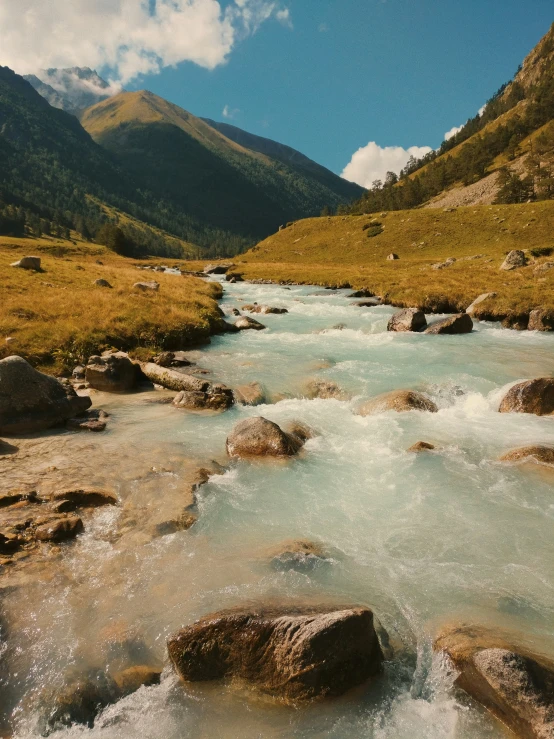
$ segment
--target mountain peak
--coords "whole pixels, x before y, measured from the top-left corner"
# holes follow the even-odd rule
[[[107,82],[96,71],[88,67],[73,67],[64,69],[51,68],[42,70],[35,75],[28,75],[24,78],[53,106],[75,114],[121,91],[121,87],[116,84]]]

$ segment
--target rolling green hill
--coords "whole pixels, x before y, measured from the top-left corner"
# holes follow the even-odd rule
[[[124,169],[146,188],[155,192],[173,207],[185,211],[198,221],[228,234],[228,239],[237,246],[255,243],[288,221],[317,214],[327,205],[337,206],[351,201],[363,191],[358,186],[347,182],[293,150],[273,142],[273,147],[257,145],[256,137],[246,134],[230,138],[218,130],[219,126],[207,122],[147,91],[121,93],[84,111],[81,116],[81,123],[99,145],[111,152]]]

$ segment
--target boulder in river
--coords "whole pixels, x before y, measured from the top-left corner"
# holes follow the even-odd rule
[[[144,374],[150,381],[167,389],[173,390],[177,392],[186,391],[194,391],[206,392],[210,384],[209,382],[171,368],[163,367],[151,362],[141,364],[141,369]]]
[[[41,271],[41,258],[37,256],[25,256],[18,261],[11,264],[12,267],[16,267],[36,271]]]
[[[261,384],[255,381],[248,384],[239,386],[234,389],[234,393],[235,401],[237,404],[249,406],[256,406],[265,403],[266,401],[264,390]]]
[[[554,414],[554,378],[550,378],[546,377],[529,380],[514,385],[507,393],[502,400],[499,408],[499,412],[504,413],[512,412],[529,413],[541,416]]]
[[[8,435],[13,434],[25,434],[43,430],[64,422],[70,418],[85,412],[91,405],[91,398],[78,396],[69,384],[65,386],[53,377],[37,371],[25,360],[18,356],[11,356],[0,361],[0,433]]]
[[[234,402],[234,398],[233,391],[225,385],[218,383],[207,383],[208,386],[205,391],[182,391],[173,399],[173,406],[193,411],[209,410],[210,411],[223,411],[229,408]]]
[[[391,411],[401,412],[415,410],[433,412],[437,412],[438,408],[434,402],[422,393],[410,390],[395,390],[375,397],[367,401],[360,406],[357,412],[358,415],[364,416]]]
[[[154,357],[152,362],[162,367],[174,367],[191,366],[192,362],[188,359],[183,351],[164,351]]]
[[[285,308],[281,308],[264,305],[256,304],[244,304],[242,307],[243,310],[251,313],[266,314],[285,314],[289,311]]]
[[[350,396],[335,382],[331,380],[317,379],[313,379],[306,384],[306,394],[308,398],[315,399],[328,399],[347,400]]]
[[[126,353],[122,352],[109,352],[100,356],[96,355],[90,358],[85,371],[85,378],[90,387],[97,390],[105,392],[126,392],[131,390],[135,386],[136,376],[136,369]]]
[[[263,324],[248,316],[241,316],[235,321],[234,326],[239,330],[247,330],[251,329],[256,330],[262,330],[266,328]]]
[[[263,417],[254,417],[243,420],[236,424],[227,438],[226,447],[228,455],[232,457],[242,457],[263,456],[286,457],[296,454],[304,443],[299,436],[285,432],[275,423]]]
[[[466,313],[460,313],[437,321],[431,324],[424,332],[426,334],[461,334],[470,333],[473,329],[473,322],[470,315]]]
[[[554,447],[542,445],[531,445],[511,450],[500,457],[500,461],[512,462],[529,461],[533,461],[540,464],[550,465],[554,466]]]
[[[541,309],[534,309],[529,314],[528,330],[543,331],[554,331],[554,316],[553,314]]]
[[[534,653],[516,643],[517,638],[480,627],[460,625],[447,627],[435,641],[435,650],[446,653],[459,674],[455,681],[457,685],[485,707],[522,739],[551,739],[554,735],[554,661],[542,655]]]
[[[388,323],[387,330],[391,332],[419,332],[425,329],[427,325],[427,321],[424,312],[416,308],[406,308],[394,314],[390,319]]]
[[[362,288],[353,292],[346,297],[351,298],[370,298],[375,297],[375,293],[370,290],[366,288]]]
[[[433,444],[423,441],[418,441],[406,450],[409,452],[416,453],[427,451],[435,450],[435,446]]]
[[[527,260],[525,254],[522,250],[511,250],[507,255],[505,259],[500,268],[501,270],[508,271],[512,270],[517,268],[526,266]]]
[[[43,523],[39,522],[34,532],[34,538],[39,541],[50,542],[60,542],[75,538],[80,533],[84,530],[82,519],[75,515],[55,515],[47,518]]]
[[[284,607],[238,609],[211,614],[174,634],[168,641],[169,657],[180,677],[190,682],[230,678],[239,678],[253,684],[263,691],[287,701],[293,702],[317,698],[338,696],[376,676],[382,669],[383,656],[374,626],[372,610],[362,607]]]

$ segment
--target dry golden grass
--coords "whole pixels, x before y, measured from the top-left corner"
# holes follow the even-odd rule
[[[23,356],[37,366],[48,367],[53,371],[65,370],[84,360],[89,355],[110,347],[132,350],[140,356],[161,349],[181,348],[206,339],[220,321],[216,299],[220,294],[220,287],[194,278],[137,270],[135,261],[121,257],[101,246],[77,241],[69,242],[49,238],[35,239],[19,239],[0,237],[0,279],[2,287],[2,301],[0,305],[0,357],[16,354]],[[41,256],[43,272],[35,272],[11,267],[10,263],[25,255]],[[155,280],[161,284],[158,293],[142,293],[132,287],[135,282]],[[112,284],[112,289],[95,286],[94,281],[100,277]],[[154,265],[165,260],[151,260]]]
[[[326,285],[339,285],[347,283],[356,288],[367,287],[396,305],[418,305],[429,310],[451,309],[463,310],[481,293],[495,291],[499,295],[494,301],[483,304],[483,310],[499,316],[524,313],[534,308],[543,307],[554,314],[554,269],[537,274],[535,268],[545,261],[554,260],[554,201],[506,206],[476,206],[459,208],[454,212],[427,209],[393,212],[371,216],[343,216],[302,220],[265,240],[245,254],[235,258],[236,270],[247,279],[266,279]],[[533,250],[539,248],[553,248],[552,257],[531,258],[529,266],[508,272],[498,270],[506,254],[511,249]],[[362,229],[374,217],[385,226],[383,234],[369,239]],[[431,268],[433,264],[445,261],[449,256],[458,260],[451,266],[438,271]],[[399,261],[387,261],[386,257],[391,251],[399,255]],[[206,264],[187,262],[190,266]],[[479,259],[463,259],[479,255]]]

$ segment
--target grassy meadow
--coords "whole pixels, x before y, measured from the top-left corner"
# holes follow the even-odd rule
[[[15,353],[21,355],[37,366],[52,372],[66,371],[92,354],[108,348],[131,350],[136,356],[143,357],[160,349],[180,348],[203,341],[220,322],[216,300],[220,294],[220,287],[198,279],[137,269],[138,261],[119,256],[102,246],[76,240],[66,241],[53,238],[29,239],[0,237],[0,279],[2,287],[2,299],[0,305],[0,359]],[[41,256],[43,272],[37,272],[11,267],[10,264],[25,255]],[[144,293],[132,288],[134,282],[155,280],[160,283],[159,293]],[[93,284],[96,279],[106,279],[113,288],[102,288]],[[157,259],[147,263],[181,264],[177,261]]]
[[[554,201],[544,201],[528,204],[461,207],[453,211],[423,209],[357,216],[322,217],[299,221],[270,237],[233,261],[243,278],[337,286],[348,284],[354,288],[367,287],[390,303],[399,306],[419,306],[429,311],[463,310],[481,293],[494,291],[498,296],[480,305],[481,314],[501,317],[523,314],[534,308],[544,308],[554,315],[554,270],[539,270],[540,265],[554,260]],[[514,249],[524,250],[529,260],[528,266],[507,272],[499,269],[507,253]],[[450,266],[436,271],[432,266],[452,257],[457,261]],[[374,223],[381,223],[382,233],[372,237],[367,234],[380,230]],[[392,252],[399,256],[399,260],[389,261],[385,258]]]

